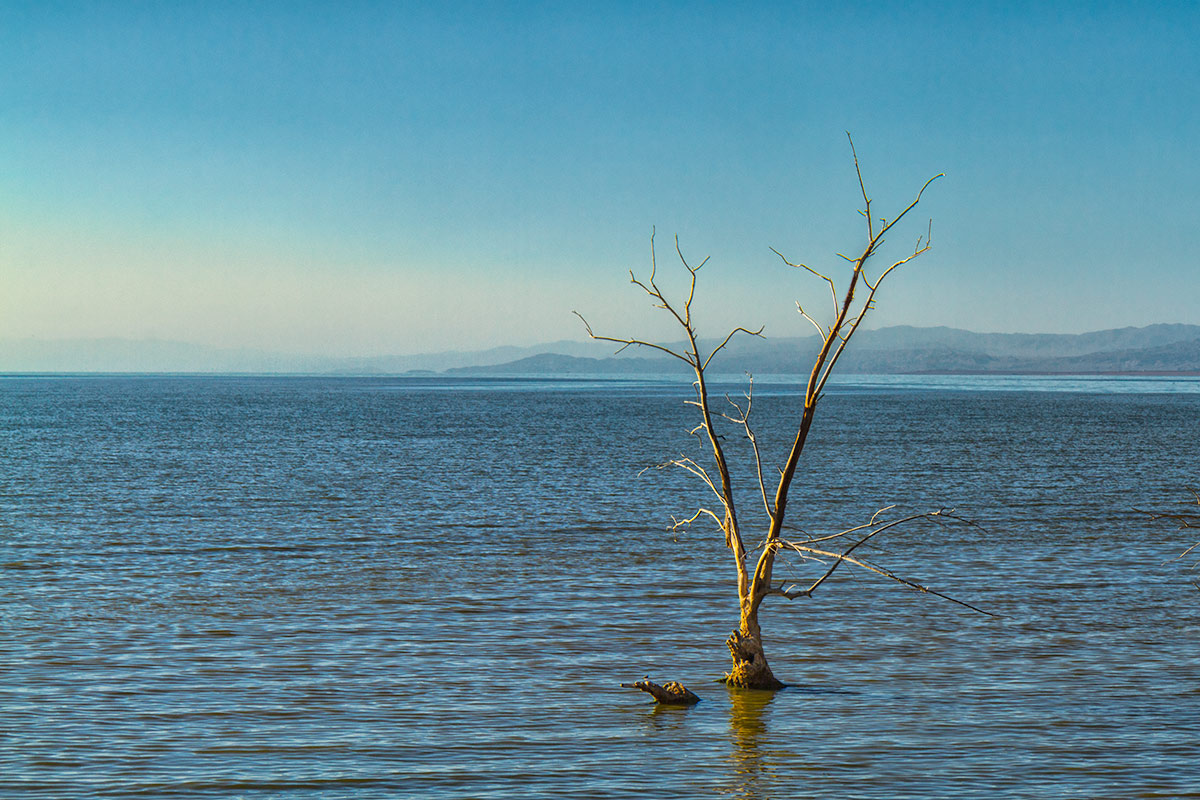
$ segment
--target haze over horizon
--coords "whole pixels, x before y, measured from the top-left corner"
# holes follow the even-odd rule
[[[912,3],[897,7],[869,2],[842,9],[796,4],[571,7],[551,4],[209,4],[188,8],[109,3],[13,5],[0,9],[0,339],[151,339],[326,356],[362,356],[466,350],[584,338],[574,308],[605,332],[674,337],[628,281],[628,270],[648,271],[650,230],[656,228],[660,274],[676,281],[673,235],[691,261],[711,256],[698,292],[702,334],[763,323],[774,337],[806,336],[792,300],[817,309],[829,299],[820,282],[788,268],[767,248],[835,275],[839,252],[861,247],[861,201],[844,130],[852,132],[877,214],[890,217],[933,175],[944,171],[894,245],[898,256],[933,221],[934,248],[885,287],[873,325],[945,326],[988,332],[1074,333],[1159,323],[1200,323],[1195,187],[1200,184],[1200,48],[1194,43],[1200,8],[1185,3],[1080,5]]]
[[[596,351],[597,357],[603,357],[619,347],[609,342],[590,340],[585,336],[533,342],[523,344],[503,341],[489,342],[478,348],[455,347],[418,351],[400,351],[374,354],[352,353],[323,355],[319,352],[290,349],[268,349],[245,346],[222,347],[194,341],[153,337],[134,338],[120,337],[68,338],[61,337],[0,340],[0,345],[9,344],[83,346],[108,344],[136,348],[157,346],[236,351],[274,356],[308,358],[345,359],[366,359],[396,357],[423,357],[458,354],[470,355],[499,351],[513,351],[541,353]],[[911,330],[919,332],[945,331],[983,336],[1054,336],[1071,337],[1125,330],[1141,331],[1160,328],[1194,327],[1186,323],[1160,322],[1147,325],[1084,331],[1078,333],[1050,333],[1039,331],[985,331],[947,326],[913,326],[906,324],[891,326],[864,326],[858,339],[865,340],[871,334],[880,335],[896,330]],[[761,336],[762,340],[772,342],[815,339],[815,331],[801,329],[779,336]],[[676,336],[662,339],[664,344],[678,346],[683,344]],[[637,355],[637,348],[629,348],[620,355]],[[700,338],[701,343],[719,340]],[[0,372],[5,368],[0,356]]]

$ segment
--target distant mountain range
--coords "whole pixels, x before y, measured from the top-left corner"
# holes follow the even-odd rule
[[[481,351],[356,358],[319,357],[211,347],[175,342],[112,339],[51,341],[29,339],[0,341],[0,373],[235,373],[381,375],[432,373],[455,375],[591,375],[633,376],[679,374],[681,364],[651,351],[630,348],[615,356],[607,343],[566,341],[528,347],[499,347]],[[1067,374],[1200,374],[1200,325],[1160,324],[1139,328],[1121,328],[1081,334],[985,334],[950,328],[900,326],[860,331],[839,366],[843,373],[901,374],[932,373]],[[713,363],[714,373],[801,374],[808,370],[820,342],[815,338],[758,339],[746,337],[734,341]]]
[[[1113,329],[1082,334],[984,334],[943,327],[926,328],[899,326],[860,332],[838,366],[843,373],[881,374],[951,373],[1046,374],[1100,374],[1111,373],[1200,374],[1200,325],[1161,324],[1140,328]],[[559,374],[566,375],[589,374],[640,375],[679,372],[679,364],[666,357],[644,357],[631,348],[635,355],[603,358],[543,353],[496,365],[447,369],[449,374]],[[808,371],[821,343],[815,337],[766,340],[744,338],[720,355],[712,367],[715,372],[749,372],[755,374],[801,374]]]
[[[93,339],[44,340],[38,339],[0,340],[0,373],[221,373],[246,374],[391,375],[430,371],[434,372],[459,367],[484,368],[551,351],[579,355],[604,353],[607,348],[594,342],[560,342],[528,347],[502,346],[480,351],[449,351],[425,354],[369,357],[330,357],[280,353],[250,349],[223,348],[173,341],[106,338]]]

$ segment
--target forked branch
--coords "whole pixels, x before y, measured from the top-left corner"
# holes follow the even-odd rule
[[[750,423],[750,418],[753,402],[754,377],[748,374],[748,386],[745,395],[746,404],[744,408],[737,402],[726,396],[726,401],[737,411],[737,416],[726,414],[722,416],[731,422],[742,427],[746,438],[750,444],[754,458],[757,481],[766,514],[770,518],[772,512],[768,498],[764,475],[762,458],[756,435]]]
[[[921,519],[947,519],[973,524],[945,509],[910,515],[900,519],[880,522],[880,516],[891,507],[877,510],[869,522],[829,536],[799,542],[781,541],[764,543],[765,548],[775,547],[796,552],[806,559],[829,558],[834,560],[824,573],[806,589],[778,587],[773,587],[764,592],[764,596],[779,595],[789,599],[812,596],[814,591],[833,575],[836,570],[844,563],[859,567],[921,592],[933,595],[989,616],[997,615],[898,575],[891,570],[850,554],[875,536],[888,530]],[[869,532],[857,538],[848,546],[839,552],[822,547],[813,547],[812,542],[842,539],[865,529]]]
[[[741,333],[761,338],[765,326],[761,326],[756,330],[752,330],[739,326],[730,332],[718,346],[712,350],[701,366],[701,369],[706,369],[714,356],[728,345],[730,341],[736,334]]]
[[[835,368],[860,325],[875,306],[875,297],[884,280],[897,269],[930,250],[931,222],[926,235],[919,238],[911,254],[892,263],[873,280],[866,273],[866,266],[882,245],[886,234],[918,205],[925,191],[942,173],[926,181],[913,200],[890,221],[880,220],[878,229],[871,208],[872,201],[867,191],[852,137],[847,134],[854,160],[856,174],[865,207],[860,211],[867,221],[867,242],[858,256],[853,258],[838,254],[852,265],[848,280],[840,297],[835,283],[830,277],[801,263],[794,263],[775,250],[785,264],[803,269],[823,280],[830,288],[834,301],[834,319],[828,326],[822,326],[798,305],[798,311],[821,332],[821,344],[811,369],[805,391],[804,403],[794,441],[780,474],[770,518],[767,542],[755,567],[752,594],[757,597],[770,590],[774,560],[778,549],[770,544],[780,541],[791,483],[806,443],[817,405]],[[866,298],[855,298],[860,280],[867,287]]]
[[[606,341],[622,345],[614,353],[619,353],[631,346],[644,347],[656,350],[694,366],[693,361],[686,355],[670,348],[659,344],[634,338],[622,338],[612,337],[595,334],[587,320],[577,311],[572,311],[574,315],[581,319],[589,338],[598,341]]]
[[[585,318],[577,312],[590,338],[619,344],[618,353],[630,346],[647,347],[664,353],[689,364],[695,376],[696,401],[689,401],[700,409],[701,423],[691,433],[704,432],[712,452],[718,476],[717,481],[693,459],[681,457],[666,463],[685,469],[700,478],[720,499],[725,517],[719,521],[728,547],[733,551],[739,580],[739,595],[744,596],[749,590],[749,578],[745,564],[745,551],[738,523],[733,485],[721,440],[713,426],[713,416],[706,379],[706,371],[712,360],[739,333],[760,337],[762,328],[755,330],[740,326],[733,329],[707,356],[701,353],[692,315],[692,306],[695,296],[697,272],[707,263],[708,259],[693,267],[683,255],[676,236],[675,241],[676,253],[689,278],[687,294],[681,307],[671,301],[657,283],[657,262],[652,231],[651,242],[652,273],[645,282],[630,271],[630,280],[654,300],[653,306],[668,313],[683,330],[685,337],[685,349],[681,351],[664,345],[633,337],[612,337],[596,334]],[[698,514],[688,520],[688,524],[698,518]],[[716,514],[701,510],[715,519]]]

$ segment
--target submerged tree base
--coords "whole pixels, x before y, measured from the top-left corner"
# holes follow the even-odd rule
[[[788,686],[776,678],[767,670],[766,675],[753,674],[743,670],[735,669],[724,677],[721,682],[730,687],[759,690],[780,690]]]
[[[646,679],[632,683],[621,683],[622,688],[631,688],[638,689],[652,695],[657,703],[669,705],[693,705],[699,702],[701,698],[676,681],[670,681],[661,686]]]
[[[740,631],[734,631],[725,642],[733,659],[733,669],[723,678],[726,685],[742,688],[774,690],[785,688],[786,684],[775,678],[766,660],[759,637],[744,634]]]

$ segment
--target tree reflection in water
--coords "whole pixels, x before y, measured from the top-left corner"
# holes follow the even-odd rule
[[[769,708],[781,692],[726,687],[730,707],[723,708],[720,698],[711,694],[698,706],[648,705],[641,716],[642,725],[654,736],[645,743],[653,750],[656,743],[669,742],[666,770],[670,771],[685,764],[679,775],[681,787],[688,787],[707,794],[715,789],[719,795],[744,800],[768,800],[784,791],[780,770],[781,764],[786,761],[789,769],[794,769],[796,754],[788,749],[780,750],[779,730],[772,732]],[[779,709],[786,719],[791,704],[785,700]],[[728,745],[721,745],[722,730],[728,738]],[[790,696],[798,690],[793,688],[784,691]],[[776,718],[775,723],[783,722],[784,718]]]
[[[769,761],[763,748],[764,741],[767,737],[766,717],[768,708],[775,699],[778,691],[727,688],[731,704],[729,725],[732,748],[733,775],[732,796],[749,800],[763,800],[771,796],[771,788],[778,788],[775,779],[773,766]]]

